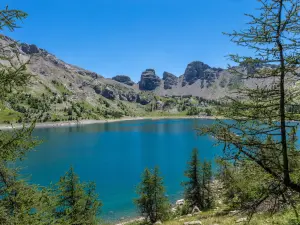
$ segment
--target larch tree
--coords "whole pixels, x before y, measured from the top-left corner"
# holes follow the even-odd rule
[[[300,160],[299,152],[297,148],[295,135],[298,125],[295,121],[299,121],[299,89],[298,85],[300,56],[300,18],[299,14],[300,0],[258,0],[261,6],[256,15],[247,15],[250,20],[246,29],[228,34],[232,41],[238,45],[253,50],[253,54],[249,56],[230,55],[231,60],[240,65],[229,67],[230,72],[243,83],[224,100],[218,111],[219,115],[230,120],[217,120],[214,125],[199,128],[199,135],[211,135],[216,138],[218,143],[223,145],[223,159],[234,163],[240,167],[250,165],[265,175],[258,177],[268,177],[260,182],[264,188],[251,204],[247,204],[247,209],[253,212],[268,199],[275,199],[273,203],[294,203],[291,199],[291,192],[300,193],[299,165],[295,162]]]
[[[204,208],[203,189],[202,167],[199,158],[198,150],[197,149],[193,149],[191,159],[192,160],[188,162],[188,167],[186,171],[185,170],[185,175],[188,179],[187,181],[182,183],[185,189],[184,194],[185,199],[187,202],[189,206],[193,207],[197,206],[200,210]]]
[[[182,183],[184,187],[184,197],[187,202],[188,206],[194,208],[196,205],[200,209],[211,209],[213,201],[211,186],[212,178],[212,172],[211,163],[207,161],[201,163],[199,159],[199,154],[197,149],[193,149],[191,159],[188,163],[188,167],[186,171],[185,170],[185,175],[188,180]]]
[[[137,193],[140,197],[134,200],[134,201],[140,211],[141,215],[145,216],[146,221],[153,223],[167,219],[169,208],[169,203],[167,198],[165,194],[165,190],[162,177],[160,177],[159,170],[157,166],[153,172],[146,168],[142,176],[142,180],[140,184],[137,189]]]
[[[28,184],[24,178],[19,177],[19,169],[12,166],[16,160],[22,160],[28,151],[29,151],[38,143],[31,135],[34,125],[28,127],[24,127],[18,130],[5,131],[0,129],[0,218],[0,224],[45,224],[51,216],[51,213],[46,212],[46,208],[44,204],[47,200],[46,192],[38,190],[37,186]],[[22,61],[19,56],[19,52],[9,50],[17,45],[14,41],[10,40],[8,46],[4,40],[8,38],[0,34],[0,110],[3,110],[4,99],[6,94],[25,87],[29,82],[31,75],[26,69],[27,62]],[[18,27],[17,23],[26,18],[27,14],[19,10],[12,10],[7,7],[3,10],[0,10],[0,31],[7,29],[11,31]]]
[[[94,183],[80,183],[78,175],[74,171],[73,167],[72,166],[68,172],[65,175],[61,177],[54,190],[54,197],[58,201],[54,204],[55,208],[55,217],[57,222],[61,224],[72,224],[76,225],[85,224],[93,225],[94,224],[98,224],[97,214],[98,216],[100,211],[102,204],[98,199],[98,195],[96,194],[95,185]]]

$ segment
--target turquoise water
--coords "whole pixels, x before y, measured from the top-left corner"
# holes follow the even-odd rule
[[[31,152],[22,164],[24,167],[23,174],[31,174],[31,182],[45,186],[58,181],[60,176],[64,174],[72,165],[82,181],[96,181],[98,195],[104,205],[102,209],[102,217],[109,220],[132,217],[137,215],[133,200],[136,196],[135,191],[136,186],[140,181],[141,174],[145,167],[152,168],[159,165],[166,187],[167,193],[171,201],[178,199],[182,196],[182,188],[180,184],[184,179],[183,174],[193,148],[199,149],[201,159],[213,160],[214,156],[221,153],[220,147],[213,147],[214,143],[212,137],[197,137],[194,128],[202,124],[212,124],[214,120],[186,119],[170,119],[166,120],[150,120],[128,121],[71,127],[45,128],[36,129],[34,135],[45,141],[35,149],[38,151]]]

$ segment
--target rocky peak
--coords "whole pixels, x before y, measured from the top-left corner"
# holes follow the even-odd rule
[[[22,43],[20,46],[21,50],[26,54],[30,54],[28,55],[39,53],[42,51],[36,46],[37,45],[31,44]]]
[[[142,90],[146,90],[150,91],[155,89],[160,85],[161,81],[161,80],[156,74],[154,69],[146,69],[141,75],[141,79],[139,83],[139,89]]]
[[[112,77],[112,80],[114,80],[118,82],[123,83],[127,85],[132,86],[134,83],[129,76],[123,75],[118,75],[114,77]]]
[[[171,73],[165,71],[163,74],[164,85],[164,89],[170,89],[173,87],[171,86],[177,85],[178,81],[178,77],[177,77]]]
[[[194,62],[189,63],[185,71],[182,86],[184,86],[187,84],[191,85],[191,84],[195,83],[198,79],[203,79],[205,75],[204,71],[211,68],[206,64],[205,64],[202,62],[198,61],[194,61]]]

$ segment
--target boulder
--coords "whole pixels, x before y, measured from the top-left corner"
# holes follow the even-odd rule
[[[123,93],[119,94],[119,99],[125,101],[127,101],[127,97],[123,94],[121,94]]]
[[[154,90],[158,87],[160,86],[161,80],[155,73],[155,70],[153,69],[147,69],[142,73],[140,82],[139,83],[139,89],[142,90],[150,91]]]
[[[177,206],[181,206],[184,205],[185,201],[184,199],[179,199],[181,200],[177,200],[176,203]]]
[[[160,221],[158,221],[153,224],[155,225],[159,225],[163,223]]]
[[[114,90],[112,88],[108,87],[107,87],[103,90],[102,95],[102,96],[108,99],[114,100],[116,98],[116,94]]]
[[[126,95],[127,101],[132,102],[136,102],[138,97],[138,95],[136,93],[132,92],[128,92]]]
[[[163,75],[164,85],[164,89],[172,89],[172,86],[177,85],[178,81],[178,77],[177,77],[174,75],[168,72],[164,72]]]
[[[149,96],[138,95],[137,98],[137,102],[143,105],[145,105],[149,104],[152,100]]]
[[[192,214],[197,214],[201,212],[199,208],[197,206],[193,206],[195,207],[192,209]]]
[[[125,85],[133,86],[134,84],[134,83],[129,76],[123,75],[118,75],[114,77],[112,77],[112,80],[114,80],[120,83],[127,84]]]
[[[196,221],[184,222],[184,225],[202,225],[202,222],[198,220]]]

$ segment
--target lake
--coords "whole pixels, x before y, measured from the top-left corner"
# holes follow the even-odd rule
[[[45,186],[58,181],[59,179],[72,165],[82,181],[96,181],[97,191],[103,204],[101,217],[107,220],[114,220],[137,216],[136,208],[132,201],[136,196],[135,189],[140,180],[142,172],[146,167],[151,168],[159,166],[165,184],[168,197],[173,202],[182,197],[183,190],[181,183],[184,179],[184,173],[193,148],[199,149],[201,159],[213,160],[215,156],[221,153],[221,147],[213,147],[214,141],[212,137],[198,137],[194,129],[198,126],[212,124],[215,120],[195,119],[165,119],[161,120],[140,120],[76,126],[71,127],[41,128],[36,129],[34,135],[45,141],[33,151],[29,153],[26,160],[22,162],[23,174],[31,174],[31,182]]]

